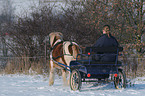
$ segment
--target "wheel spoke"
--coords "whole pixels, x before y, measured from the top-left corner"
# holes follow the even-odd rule
[[[71,75],[70,80],[70,85],[71,89],[75,91],[79,89],[81,84],[80,77],[80,75],[78,71],[74,70]]]
[[[118,89],[120,89],[126,86],[125,84],[126,84],[125,80],[126,82],[125,78],[126,80],[125,75],[126,74],[122,74],[124,73],[120,71],[119,70],[118,77],[115,77],[114,80],[115,87]]]

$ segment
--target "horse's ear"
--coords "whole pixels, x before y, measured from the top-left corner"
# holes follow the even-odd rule
[[[49,40],[51,47],[54,41],[55,35],[54,33],[50,33],[49,36]]]
[[[49,36],[49,41],[50,39],[50,38],[53,33],[50,33]]]

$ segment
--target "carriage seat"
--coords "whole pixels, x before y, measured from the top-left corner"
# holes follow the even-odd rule
[[[123,47],[87,47],[85,50],[86,53],[90,53],[91,55],[90,54],[91,57],[91,61],[89,57],[89,62],[87,61],[81,61],[82,64],[95,64],[100,65],[98,64],[105,65],[115,65],[116,63],[117,66],[121,66],[122,64],[122,62],[120,61],[118,61],[118,53],[122,51],[123,51]],[[100,55],[99,60],[98,61],[94,59],[93,58],[97,55],[95,54]],[[104,59],[109,58],[109,61],[108,59],[106,60]],[[109,54],[111,55],[108,55]],[[115,62],[116,61],[118,62]]]

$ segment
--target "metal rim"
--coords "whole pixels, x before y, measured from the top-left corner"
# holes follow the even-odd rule
[[[125,88],[126,84],[126,78],[124,73],[123,75],[123,73],[119,71],[118,74],[118,76],[116,77],[114,77],[114,81],[115,87],[116,89],[120,89]]]
[[[73,70],[71,74],[70,81],[70,86],[72,90],[77,91],[75,90],[80,90],[81,82],[81,78],[80,74],[77,70]]]

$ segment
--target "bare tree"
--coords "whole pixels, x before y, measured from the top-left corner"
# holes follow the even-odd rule
[[[13,20],[14,16],[13,11],[14,13],[14,8],[12,6],[12,1],[10,0],[3,0],[2,3],[3,4],[2,7],[1,12],[2,12],[0,16],[0,25],[1,39],[2,44],[3,48],[2,47],[3,53],[4,57],[5,56],[9,55],[7,54],[8,52],[6,51],[8,51],[6,46],[6,42],[5,38],[6,40],[5,36],[7,36],[4,34],[8,33],[8,26],[10,26],[10,25]]]
[[[118,15],[118,17],[123,17],[125,21],[124,20],[125,26],[123,26],[128,28],[129,29],[125,30],[127,34],[128,33],[130,32],[131,33],[130,35],[133,39],[134,38],[135,43],[138,43],[136,44],[141,45],[141,36],[143,35],[144,21],[145,23],[144,18],[145,17],[143,17],[145,13],[145,9],[143,9],[144,0],[113,0],[114,5],[113,5],[115,10],[117,11],[115,12],[119,11],[117,12],[119,13],[114,13]],[[140,48],[141,47],[143,46],[141,46],[136,46]],[[134,35],[131,36],[131,34],[134,34]],[[137,50],[140,51],[142,50]],[[122,14],[119,14],[120,13]]]
[[[14,9],[12,6],[12,1],[10,0],[2,0],[1,3],[1,7],[0,12],[1,10],[0,17],[0,42],[1,46],[0,44],[1,48],[0,46],[0,52],[3,52],[1,53],[0,53],[2,57],[7,57],[8,55],[8,48],[6,40],[9,39],[7,37],[8,29],[11,24],[12,20],[13,22],[14,13],[13,15]],[[7,62],[7,58],[0,58],[0,60],[1,64],[0,65],[1,65],[0,68],[4,68],[5,67]]]

